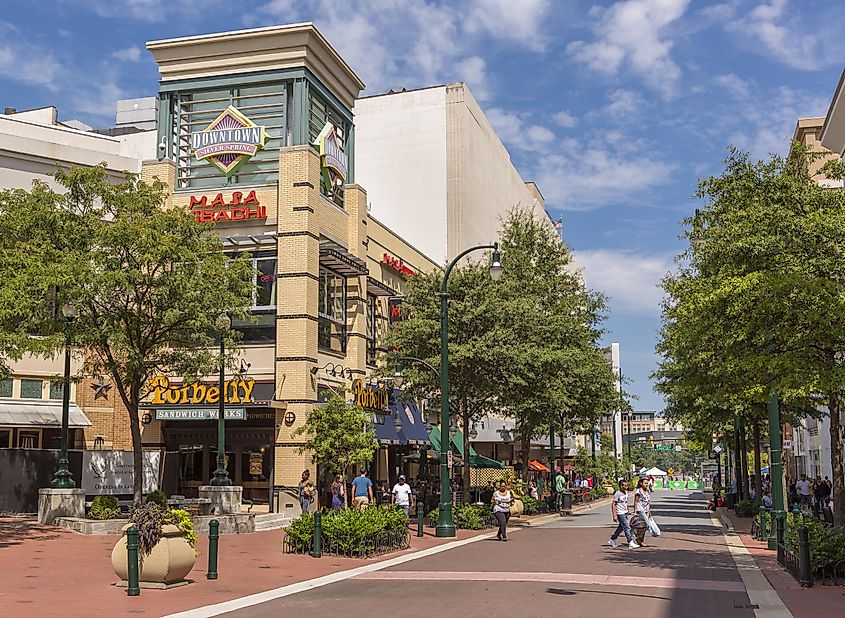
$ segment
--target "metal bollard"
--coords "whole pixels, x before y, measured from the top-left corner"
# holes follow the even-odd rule
[[[209,522],[209,549],[208,560],[207,579],[218,579],[218,574],[217,566],[218,560],[219,532],[219,521],[214,519]]]
[[[127,576],[128,580],[127,591],[127,596],[136,596],[140,595],[139,576],[138,535],[138,530],[136,526],[132,525],[126,530],[127,542],[127,557],[128,561]]]
[[[322,539],[321,524],[321,513],[319,510],[314,513],[314,527],[312,551],[311,556],[319,559],[321,556],[321,543]]]
[[[417,537],[424,537],[424,504],[420,501],[418,501],[416,506],[417,508]]]
[[[798,539],[799,577],[799,582],[802,587],[811,587],[813,584],[811,563],[810,560],[809,535],[807,526],[801,525],[798,529]]]
[[[775,513],[775,533],[777,545],[777,553],[778,561],[781,565],[785,564],[784,548],[785,526],[785,514],[781,512]]]
[[[761,506],[759,510],[759,520],[758,539],[763,540],[767,538],[766,523],[766,516],[767,510],[765,507]]]

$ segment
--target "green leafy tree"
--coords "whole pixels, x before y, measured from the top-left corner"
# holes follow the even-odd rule
[[[294,436],[305,436],[307,441],[299,448],[300,453],[310,452],[314,464],[323,466],[334,473],[345,473],[350,466],[361,465],[371,461],[379,447],[373,430],[366,429],[371,420],[369,416],[360,406],[350,406],[339,394],[331,393],[325,405],[315,407],[309,414],[305,423],[294,432]]]
[[[56,172],[57,191],[37,181],[31,191],[14,189],[0,192],[0,299],[0,356],[17,360],[26,352],[51,356],[64,346],[61,321],[55,305],[73,304],[78,314],[71,327],[73,344],[85,351],[84,371],[90,375],[109,375],[128,414],[134,455],[134,498],[137,505],[142,500],[142,457],[139,405],[149,393],[150,378],[161,373],[180,375],[190,381],[213,372],[222,361],[214,345],[221,336],[231,352],[238,335],[219,319],[222,313],[244,319],[254,291],[249,260],[227,258],[221,240],[183,208],[165,208],[165,186],[158,182],[147,184],[131,174],[119,183],[109,180],[104,166]],[[52,290],[58,290],[51,303]]]
[[[845,298],[842,285],[845,280],[845,193],[818,186],[808,174],[809,163],[816,155],[796,145],[789,159],[774,156],[765,161],[753,161],[745,154],[731,149],[722,174],[702,180],[696,195],[706,200],[706,207],[689,221],[691,245],[679,274],[667,279],[664,285],[670,297],[664,308],[664,329],[659,349],[668,358],[660,371],[661,386],[676,406],[720,411],[721,424],[732,424],[734,418],[760,418],[770,387],[778,393],[786,420],[793,420],[822,406],[830,421],[831,444],[844,443],[840,415],[845,373],[841,352],[845,347]],[[841,448],[833,448],[832,458],[836,523],[845,523],[845,481]]]

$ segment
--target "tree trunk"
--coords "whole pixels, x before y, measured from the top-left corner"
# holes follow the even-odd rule
[[[834,522],[836,526],[845,526],[845,480],[843,466],[843,429],[840,420],[840,401],[838,392],[828,392],[828,400],[830,431],[831,457],[832,473],[832,487],[834,506]]]
[[[753,421],[753,438],[754,460],[755,493],[758,503],[762,503],[762,489],[761,466],[761,447],[760,424],[759,418]]]
[[[741,462],[742,482],[742,491],[744,499],[750,499],[750,494],[748,468],[746,429],[746,424],[743,418],[740,425]]]
[[[133,453],[133,472],[134,476],[133,491],[133,498],[135,505],[141,505],[143,498],[143,461],[142,442],[139,418],[139,414],[137,400],[131,401],[127,405],[129,414]]]
[[[522,480],[526,485],[527,489],[529,474],[529,468],[528,468],[530,456],[530,435],[526,428],[522,426],[520,439],[521,445]]]

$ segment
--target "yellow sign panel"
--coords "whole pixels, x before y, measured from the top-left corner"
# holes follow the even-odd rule
[[[195,383],[171,387],[166,376],[159,375],[151,379],[148,386],[152,393],[151,405],[172,405],[176,404],[193,405],[214,404],[220,401],[220,386],[201,383]],[[242,404],[255,403],[251,395],[256,382],[251,378],[245,379],[238,378],[224,382],[223,400],[227,403],[238,403]]]
[[[367,385],[360,379],[356,379],[353,383],[353,391],[355,398],[355,403],[363,409],[380,411],[388,413],[388,394],[386,390],[375,388]]]
[[[674,474],[674,469],[670,467],[667,472],[668,472],[668,476],[669,474],[670,476]]]

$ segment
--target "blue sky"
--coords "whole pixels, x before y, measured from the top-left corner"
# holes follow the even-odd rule
[[[507,146],[523,178],[537,180],[552,216],[563,218],[565,239],[575,251],[590,286],[609,295],[608,341],[621,342],[623,368],[640,409],[662,409],[648,377],[657,364],[653,350],[660,319],[658,282],[681,250],[679,221],[696,207],[691,197],[697,178],[718,171],[728,143],[762,156],[787,149],[797,118],[825,114],[845,60],[845,28],[841,3],[812,0],[627,0],[616,2],[569,0],[474,0],[462,3],[415,0],[276,0],[259,2],[211,0],[56,0],[41,2],[6,0],[0,22],[0,104],[21,109],[54,104],[63,120],[77,118],[96,126],[111,126],[116,99],[156,94],[158,76],[154,61],[144,48],[146,40],[313,20],[367,84],[366,93],[380,93],[394,86],[416,87],[459,80],[468,82]]]

